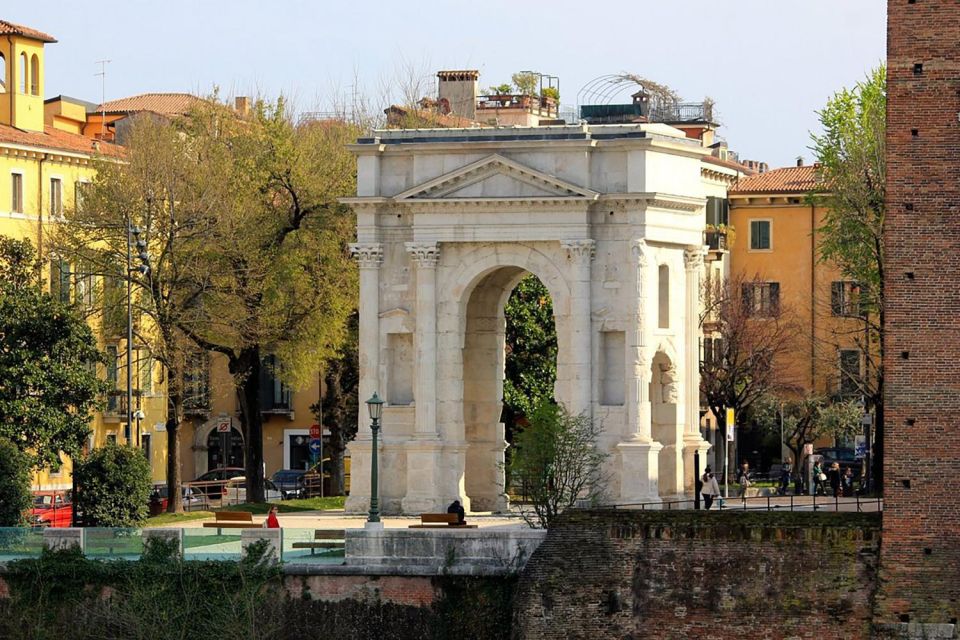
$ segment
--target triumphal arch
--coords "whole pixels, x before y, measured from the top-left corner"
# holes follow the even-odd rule
[[[501,417],[505,334],[504,307],[512,289],[527,274],[534,274],[551,293],[558,339],[556,398],[575,414],[585,414],[603,425],[602,448],[609,452],[610,500],[618,502],[649,502],[680,495],[693,488],[693,451],[708,449],[699,432],[699,301],[705,200],[700,168],[705,149],[678,130],[659,124],[379,131],[351,146],[358,159],[358,195],[346,200],[357,212],[357,243],[351,246],[360,268],[360,400],[378,392],[385,400],[380,456],[380,500],[385,513],[442,511],[455,498],[475,512],[507,508],[502,466],[506,445]],[[349,447],[352,458],[351,491],[346,510],[359,513],[369,508],[371,435],[366,409],[361,403],[359,434]]]

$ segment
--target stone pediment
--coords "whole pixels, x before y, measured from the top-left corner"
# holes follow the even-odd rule
[[[597,192],[581,187],[508,159],[500,155],[494,154],[449,173],[433,179],[399,194],[392,199],[397,202],[415,202],[443,200],[522,199],[564,198],[593,200],[600,196]]]

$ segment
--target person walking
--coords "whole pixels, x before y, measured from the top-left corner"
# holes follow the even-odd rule
[[[780,485],[778,493],[782,496],[786,495],[792,473],[793,461],[792,457],[788,457],[782,466],[780,474]]]
[[[833,462],[828,471],[828,475],[833,497],[835,498],[839,497],[840,493],[842,480],[840,467],[838,462]]]
[[[842,491],[844,497],[852,497],[854,494],[853,484],[854,478],[852,469],[848,467],[845,472],[842,478]]]
[[[739,471],[737,480],[740,486],[739,489],[738,497],[745,501],[747,490],[751,485],[751,476],[748,462],[743,462]]]
[[[821,494],[826,496],[825,482],[827,478],[824,472],[819,460],[814,462],[812,472],[814,487],[814,495]]]
[[[264,528],[280,528],[279,521],[277,515],[278,511],[278,507],[275,505],[269,509],[268,516],[264,524]]]
[[[710,510],[716,496],[720,495],[720,491],[718,483],[712,471],[710,466],[707,466],[701,480],[702,484],[701,494],[704,500],[704,506],[706,510]]]

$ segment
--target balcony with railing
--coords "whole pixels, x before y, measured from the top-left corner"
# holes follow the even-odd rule
[[[547,96],[540,97],[527,94],[493,94],[489,95],[482,95],[477,97],[477,119],[483,121],[483,111],[496,111],[507,110],[520,111],[533,114],[545,118],[557,118],[559,111],[559,104],[553,97]]]

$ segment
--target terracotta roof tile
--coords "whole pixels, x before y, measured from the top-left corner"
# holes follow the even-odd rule
[[[90,156],[101,155],[111,157],[122,157],[125,153],[122,147],[109,143],[95,141],[88,137],[63,131],[50,126],[45,127],[45,132],[26,131],[5,125],[0,125],[0,145],[5,143],[37,148],[43,150],[54,150],[82,154]]]
[[[31,28],[13,23],[4,20],[0,20],[0,35],[5,36],[9,35],[20,36],[37,40],[48,43],[53,43],[58,42],[53,36]]]
[[[426,127],[437,128],[465,128],[483,126],[474,120],[453,114],[443,114],[436,111],[423,109],[412,109],[395,105],[393,105],[383,111],[387,116],[388,126],[392,128],[422,128]]]
[[[202,100],[198,97],[185,93],[147,93],[106,102],[96,107],[95,112],[105,111],[109,113],[123,113],[150,112],[167,116],[185,115],[197,103]]]
[[[818,181],[816,173],[816,165],[809,166],[781,168],[754,175],[742,179],[728,192],[732,194],[767,193],[807,193],[818,187]]]

